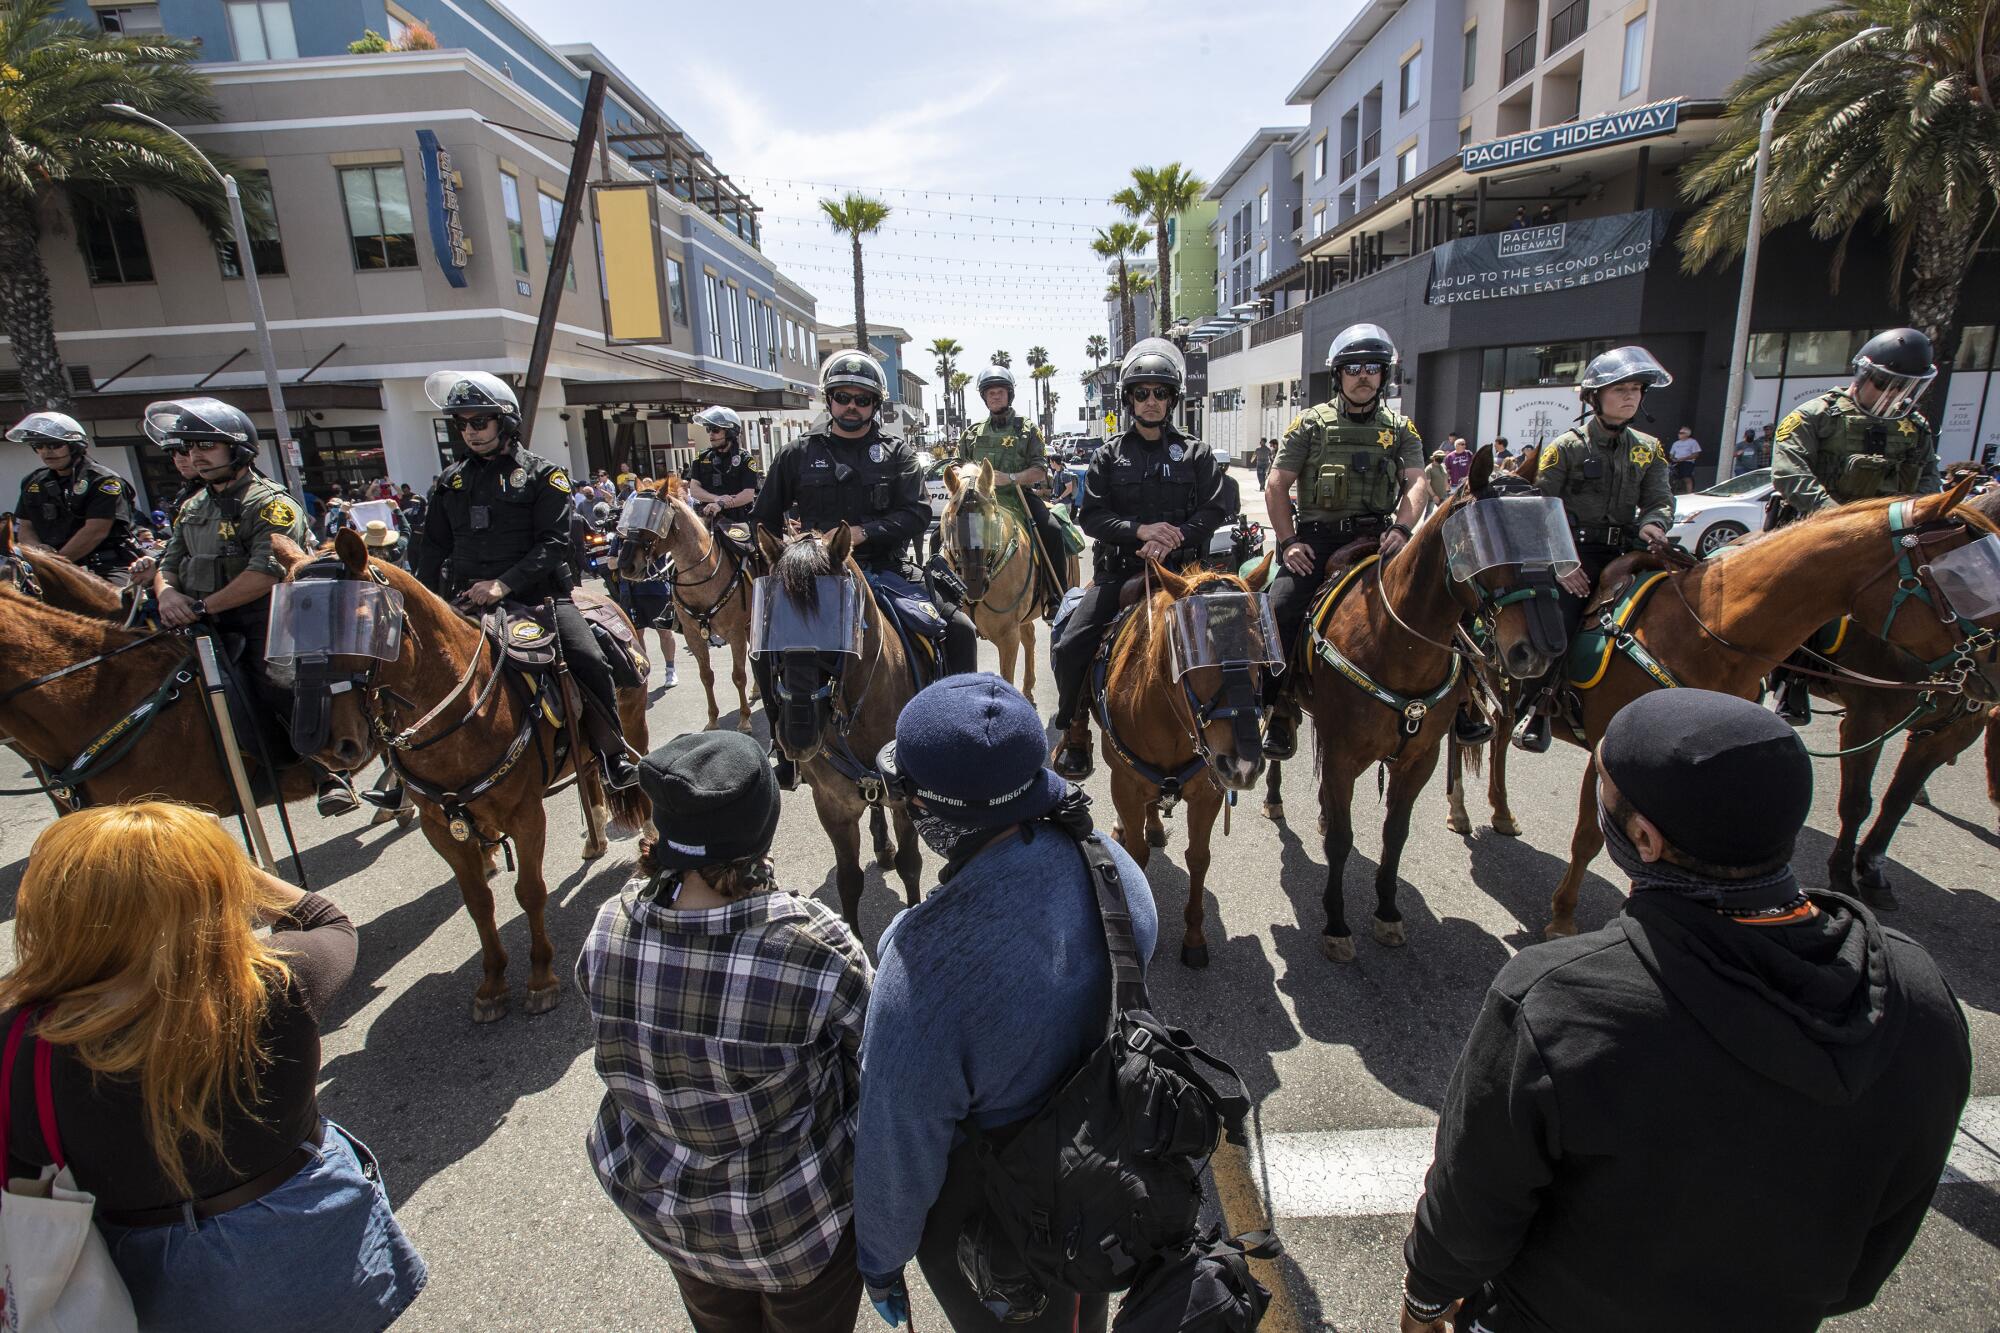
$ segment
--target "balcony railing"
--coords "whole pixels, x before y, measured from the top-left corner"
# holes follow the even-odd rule
[[[1511,84],[1526,74],[1536,64],[1536,34],[1531,32],[1507,50],[1503,56],[1503,87]]]
[[[1257,322],[1248,328],[1249,346],[1254,348],[1299,332],[1302,328],[1303,306],[1298,306]]]
[[[1210,341],[1207,345],[1208,356],[1211,364],[1216,360],[1242,350],[1244,345],[1245,330],[1239,329]]]
[[[1550,20],[1549,29],[1548,51],[1551,55],[1583,35],[1588,23],[1588,0],[1573,0],[1567,6],[1554,14]]]
[[[1344,180],[1353,175],[1358,165],[1357,153],[1353,147],[1343,151],[1340,160],[1340,179]]]
[[[1364,136],[1361,146],[1361,164],[1365,165],[1375,160],[1379,156],[1381,135],[1379,129]]]

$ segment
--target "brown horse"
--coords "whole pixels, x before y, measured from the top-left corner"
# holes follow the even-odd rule
[[[643,578],[650,563],[663,553],[673,561],[669,574],[675,619],[695,660],[707,699],[707,728],[713,729],[719,721],[715,671],[710,659],[711,634],[727,644],[731,654],[731,676],[739,701],[737,731],[752,730],[747,664],[750,594],[755,572],[741,549],[718,538],[687,501],[680,479],[671,477],[663,488],[637,492],[665,504],[664,531],[660,524],[622,529],[618,574],[625,579]]]
[[[1863,624],[1889,624],[1889,642],[1928,663],[1950,652],[1955,630],[1924,604],[1912,604],[1890,624],[1888,612],[1898,590],[1897,559],[1906,549],[1891,536],[1890,508],[1907,503],[1911,528],[1928,535],[1926,546],[1932,556],[1993,531],[1993,521],[1960,505],[1970,487],[1969,478],[1943,493],[1901,501],[1876,499],[1829,510],[1667,577],[1626,625],[1633,637],[1679,685],[1756,698],[1764,676],[1806,641],[1819,627],[1846,614]],[[1559,721],[1554,732],[1594,753],[1581,781],[1568,867],[1552,898],[1548,938],[1575,934],[1575,905],[1585,871],[1603,845],[1598,826],[1594,748],[1612,717],[1631,699],[1662,684],[1623,651],[1613,651],[1599,681],[1581,694],[1581,738]],[[1966,683],[1975,690],[1987,688],[1977,676]]]
[[[0,515],[0,581],[55,607],[100,619],[123,620],[125,609],[119,588],[46,547],[19,542],[13,515]]]
[[[1036,622],[1041,611],[1033,534],[995,496],[994,472],[989,461],[977,465],[963,464],[947,468],[944,474],[949,497],[940,522],[939,538],[946,560],[966,587],[968,608],[981,637],[996,645],[1002,677],[1014,684],[1017,653],[1026,650],[1022,693],[1032,698],[1035,680]]]
[[[331,767],[352,771],[382,742],[415,803],[425,836],[450,867],[481,941],[483,977],[473,999],[472,1020],[485,1023],[503,1017],[508,1007],[507,954],[501,943],[488,871],[495,851],[508,840],[519,865],[514,894],[529,922],[531,967],[524,1011],[534,1014],[555,1008],[562,988],[544,918],[548,893],[542,866],[546,835],[545,795],[580,767],[593,810],[585,860],[608,850],[599,830],[606,822],[636,829],[648,822],[649,806],[637,789],[608,793],[609,811],[575,715],[561,728],[552,723],[530,688],[513,679],[487,636],[404,570],[369,557],[359,534],[343,529],[333,546],[347,578],[371,579],[401,593],[405,620],[399,654],[394,661],[336,657],[338,668],[372,667],[351,689],[334,695],[327,743],[318,756]],[[644,688],[619,688],[619,713],[629,744],[647,749]],[[293,570],[318,576],[317,564]]]
[[[1185,966],[1205,967],[1210,959],[1204,932],[1204,896],[1213,827],[1227,792],[1250,790],[1265,766],[1262,744],[1264,666],[1209,666],[1194,667],[1176,681],[1172,625],[1177,601],[1203,593],[1235,591],[1250,596],[1248,584],[1233,574],[1202,571],[1175,573],[1149,560],[1142,600],[1107,635],[1102,685],[1092,691],[1117,819],[1114,834],[1143,870],[1153,848],[1166,846],[1161,814],[1183,799],[1188,807],[1186,868],[1189,880],[1181,958]]]
[[[860,858],[860,817],[870,810],[873,846],[879,864],[897,870],[910,906],[920,900],[921,845],[905,805],[887,798],[875,769],[876,756],[894,737],[896,720],[915,693],[915,681],[900,638],[868,589],[861,567],[852,559],[850,530],[844,527],[828,537],[806,531],[781,544],[760,528],[759,540],[772,567],[767,594],[808,612],[817,606],[822,578],[846,576],[856,585],[863,626],[858,654],[793,648],[770,650],[765,702],[773,739],[811,788],[815,810],[835,849],[836,885],[844,920],[857,931],[864,876]],[[893,848],[881,812],[888,805],[896,829]]]
[[[1463,582],[1448,567],[1444,535],[1447,521],[1462,509],[1505,496],[1530,494],[1522,481],[1496,470],[1490,449],[1481,449],[1464,483],[1420,524],[1396,556],[1342,576],[1342,587],[1319,595],[1294,659],[1304,673],[1303,701],[1312,716],[1324,850],[1327,860],[1321,952],[1333,963],[1353,962],[1356,955],[1344,908],[1344,868],[1353,848],[1353,787],[1362,773],[1378,763],[1387,769],[1386,804],[1371,931],[1379,944],[1394,948],[1408,941],[1397,899],[1400,860],[1409,832],[1412,806],[1435,768],[1439,746],[1471,687],[1465,660],[1479,661],[1456,638],[1456,628],[1467,615],[1479,611],[1490,624],[1492,669],[1522,677],[1540,676],[1562,644],[1552,582],[1531,593],[1518,565],[1485,571]],[[1279,770],[1274,764],[1264,813],[1282,819]]]

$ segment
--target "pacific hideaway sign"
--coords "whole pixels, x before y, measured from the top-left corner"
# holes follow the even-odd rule
[[[1656,209],[1521,228],[1453,240],[1433,249],[1426,304],[1435,306],[1561,291],[1643,273],[1666,238],[1669,210]]]
[[[1462,148],[1461,169],[1471,174],[1552,157],[1613,143],[1641,139],[1672,133],[1677,128],[1679,100],[1672,99],[1580,121],[1556,125]]]

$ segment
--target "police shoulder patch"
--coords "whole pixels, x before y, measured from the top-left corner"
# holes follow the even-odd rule
[[[120,493],[122,489],[122,484],[120,479],[114,476],[107,476],[100,481],[98,489],[102,494],[115,495]]]
[[[454,472],[450,478],[450,488],[454,490],[462,490],[464,487],[464,476],[462,472]]]
[[[279,497],[267,502],[259,512],[261,518],[272,526],[280,528],[289,528],[300,518],[297,508],[286,498]]]
[[[1781,420],[1774,433],[1774,439],[1781,442],[1789,440],[1805,422],[1805,417],[1802,411],[1796,409]]]
[[[570,493],[573,489],[572,484],[564,470],[558,467],[550,470],[546,475],[547,482],[556,489],[564,493]]]

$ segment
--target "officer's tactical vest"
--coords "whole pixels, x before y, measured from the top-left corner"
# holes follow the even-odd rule
[[[1567,464],[1560,495],[1572,523],[1634,526],[1642,512],[1645,469],[1665,456],[1657,439],[1628,425],[1620,429],[1610,446],[1598,446],[1589,437],[1589,425],[1571,429],[1543,446],[1543,459],[1551,465],[1558,456]]]
[[[1930,449],[1930,426],[1917,413],[1896,421],[1874,419],[1859,411],[1844,390],[1833,390],[1801,405],[1779,428],[1779,439],[1787,437],[1786,427],[1810,432],[1816,443],[1810,452],[1814,477],[1840,503],[1915,492],[1921,481],[1923,461]]]
[[[1385,515],[1394,511],[1402,494],[1398,460],[1402,432],[1411,426],[1408,419],[1380,404],[1370,417],[1356,421],[1328,402],[1308,408],[1296,429],[1313,429],[1318,437],[1310,448],[1297,482],[1301,515],[1316,510],[1342,517],[1353,514]]]

